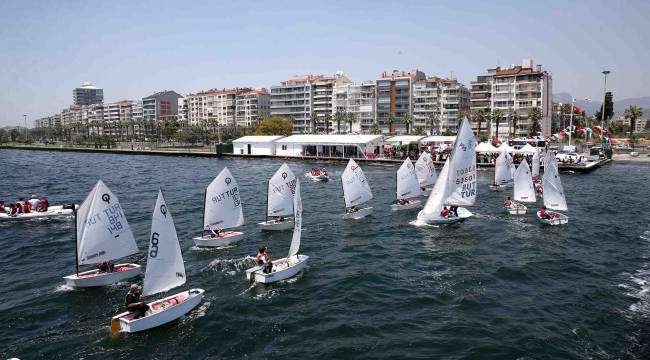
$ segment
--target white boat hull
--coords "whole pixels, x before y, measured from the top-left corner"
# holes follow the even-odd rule
[[[107,273],[96,269],[75,274],[64,277],[66,285],[77,288],[105,286],[140,275],[141,271],[141,265],[126,263],[124,264],[114,264],[114,272]]]
[[[470,211],[462,207],[458,207],[457,211],[459,216],[454,216],[442,217],[438,216],[432,219],[427,221],[428,224],[450,224],[464,221],[465,220],[474,215]]]
[[[74,214],[74,209],[64,209],[62,205],[56,206],[49,206],[48,211],[42,212],[33,211],[29,213],[23,213],[14,215],[10,215],[7,213],[0,213],[0,222],[23,221],[27,220],[40,219],[44,219],[62,217],[69,216]],[[11,209],[5,208],[7,212]],[[78,204],[74,206],[78,209]]]
[[[543,223],[549,225],[554,226],[567,224],[569,219],[567,215],[561,214],[563,213],[548,211],[547,209],[546,213],[549,214],[555,215],[555,217],[551,219],[544,219],[540,216],[540,212],[538,210],[537,215],[538,219]]]
[[[290,229],[294,228],[293,227],[293,219],[285,219],[285,221],[281,222],[276,221],[278,220],[271,220],[264,222],[259,223],[260,226],[262,231],[280,231]]]
[[[352,219],[356,220],[361,219],[371,214],[373,208],[371,207],[366,207],[368,208],[363,208],[358,210],[358,211],[350,213],[347,213],[343,215],[343,219]]]
[[[520,203],[512,202],[512,206],[505,206],[504,204],[504,210],[510,214],[513,215],[522,215],[526,214],[527,210],[526,206]]]
[[[232,243],[242,240],[244,235],[242,232],[226,231],[222,231],[219,236],[212,238],[211,235],[206,235],[199,237],[194,238],[194,242],[196,246],[201,247],[219,247],[226,246]]]
[[[263,266],[259,266],[246,270],[246,277],[249,281],[253,281],[261,283],[272,283],[290,278],[301,272],[306,267],[309,256],[305,255],[297,255],[290,258],[284,258],[273,261],[273,267],[272,272],[267,274],[262,272]]]
[[[205,290],[197,288],[181,292],[147,304],[150,308],[147,312],[146,316],[133,320],[131,312],[124,312],[113,317],[111,323],[111,332],[122,332],[133,333],[142,331],[157,327],[175,320],[186,314],[197,306],[202,301]]]
[[[395,211],[412,209],[420,207],[422,201],[418,200],[412,200],[408,203],[403,205],[399,204],[391,204],[391,210]]]
[[[496,191],[502,191],[506,190],[506,185],[494,185],[494,184],[489,186],[491,190]]]
[[[330,180],[329,176],[324,174],[317,175],[313,175],[309,172],[305,174],[307,178],[311,179],[312,181],[316,182],[320,181],[325,182]]]

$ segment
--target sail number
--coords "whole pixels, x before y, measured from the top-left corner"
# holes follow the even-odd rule
[[[158,249],[159,237],[159,233],[155,232],[153,232],[151,236],[149,257],[150,256],[152,258],[156,258],[157,257]]]
[[[222,201],[228,198],[232,199],[233,203],[235,207],[239,207],[241,203],[239,194],[238,189],[237,187],[232,187],[234,188],[229,189],[222,193],[214,196],[211,199],[213,203],[217,203]]]
[[[123,221],[124,217],[122,209],[119,203],[114,203],[113,205],[103,211],[109,223],[106,228],[112,236],[113,235],[117,234],[124,230],[125,226],[124,227]]]

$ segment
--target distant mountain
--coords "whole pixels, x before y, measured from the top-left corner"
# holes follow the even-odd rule
[[[650,96],[645,97],[622,99],[616,99],[615,94],[614,95],[614,108],[615,116],[623,115],[626,108],[632,105],[638,106],[644,109],[643,114],[644,117],[650,117]],[[576,99],[575,105],[586,112],[589,115],[593,115],[601,108],[602,101],[591,101],[588,103],[584,100],[580,100]],[[571,101],[571,93],[558,93],[553,95],[555,102],[570,103]]]

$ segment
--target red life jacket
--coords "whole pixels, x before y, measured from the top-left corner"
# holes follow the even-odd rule
[[[545,210],[546,209],[541,209],[540,212],[540,216],[541,218],[545,218],[546,215]]]
[[[24,205],[23,203],[23,208],[22,208],[24,213],[30,213],[31,211],[31,205],[27,202],[26,201]]]
[[[447,209],[443,209],[441,212],[441,216],[444,217],[446,217],[448,215],[448,211]]]
[[[264,254],[260,253],[259,251],[256,256],[256,262],[258,265],[262,265],[264,262],[263,260]]]

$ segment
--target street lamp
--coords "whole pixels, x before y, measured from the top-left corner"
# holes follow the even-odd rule
[[[25,134],[25,138],[27,138],[27,115],[25,114],[23,114],[24,120],[24,125],[25,131],[24,129]]]
[[[610,71],[606,70],[601,72],[604,76],[604,89],[603,102],[601,114],[601,120],[602,130],[601,135],[603,135],[602,132],[604,132],[605,128],[605,115],[606,95],[606,85],[607,75],[610,74]]]

